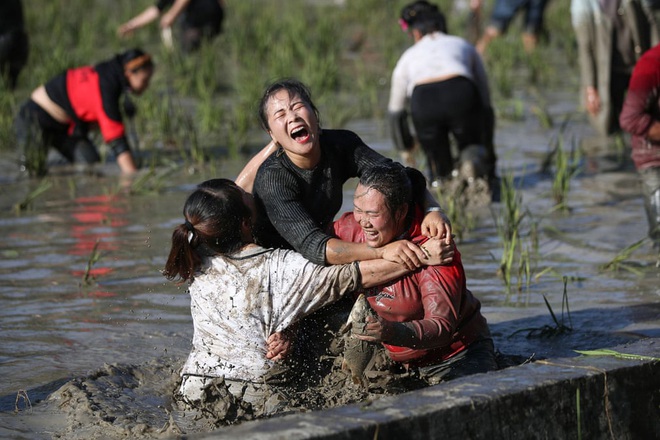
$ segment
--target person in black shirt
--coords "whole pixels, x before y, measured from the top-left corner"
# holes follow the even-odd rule
[[[224,0],[158,0],[156,4],[149,7],[119,27],[118,32],[120,36],[130,35],[133,31],[150,23],[160,17],[160,27],[165,45],[171,45],[171,27],[179,16],[182,16],[181,25],[182,36],[181,45],[184,52],[190,52],[198,49],[204,39],[212,39],[221,33],[224,16]],[[163,11],[168,8],[167,12]]]

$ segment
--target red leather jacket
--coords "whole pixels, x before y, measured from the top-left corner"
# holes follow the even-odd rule
[[[449,265],[424,267],[397,280],[365,291],[368,301],[377,314],[386,320],[404,323],[416,335],[404,346],[383,344],[392,360],[405,363],[411,366],[418,366],[432,365],[448,359],[464,350],[472,343],[491,337],[486,320],[480,312],[480,302],[466,287],[466,280],[460,254],[456,248],[453,262]],[[364,234],[360,225],[356,222],[352,213],[347,213],[334,223],[335,236],[345,241],[364,242]],[[419,209],[409,231],[403,238],[408,238],[417,243],[422,243],[428,239],[421,234],[421,222],[423,214]]]

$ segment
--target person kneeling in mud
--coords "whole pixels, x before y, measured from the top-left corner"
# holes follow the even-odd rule
[[[95,65],[88,65],[68,69],[36,88],[27,101],[23,103],[14,121],[15,134],[20,150],[20,169],[31,176],[42,177],[48,172],[48,151],[52,146],[70,163],[80,163],[89,165],[100,162],[102,158],[89,136],[92,126],[99,129],[104,141],[110,148],[122,173],[128,175],[135,173],[139,167],[139,158],[131,149],[124,120],[134,118],[136,107],[126,94],[140,95],[148,89],[155,67],[150,55],[137,47],[116,55]]]
[[[428,385],[463,376],[497,369],[493,343],[486,320],[480,311],[480,301],[466,288],[466,278],[459,251],[455,249],[453,261],[449,264],[440,266],[425,266],[399,278],[364,291],[367,300],[378,316],[366,318],[366,325],[353,325],[352,335],[362,340],[382,344],[395,366],[401,366]],[[363,174],[355,191],[353,212],[346,213],[334,223],[334,232],[338,238],[380,247],[394,240],[408,239],[422,246],[426,238],[421,233],[420,227],[423,211],[421,201],[414,199],[415,195],[423,194],[424,176],[419,172],[406,172],[400,168],[386,164],[373,166]]]
[[[184,221],[173,230],[171,249],[163,273],[170,280],[188,281],[194,329],[191,352],[183,367],[180,391],[185,401],[193,406],[203,403],[207,393],[221,378],[234,396],[250,403],[257,415],[267,415],[285,409],[287,385],[270,372],[275,362],[266,358],[268,336],[275,332],[281,332],[301,318],[355,290],[371,287],[410,272],[403,265],[380,259],[325,267],[311,262],[295,251],[282,249],[266,249],[255,244],[253,236],[254,204],[252,196],[228,179],[213,179],[202,183],[186,200],[183,211]]]

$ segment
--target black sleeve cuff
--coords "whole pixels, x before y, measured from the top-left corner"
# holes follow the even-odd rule
[[[113,152],[115,156],[119,156],[122,153],[131,151],[130,147],[125,137],[121,137],[109,142],[109,145]]]

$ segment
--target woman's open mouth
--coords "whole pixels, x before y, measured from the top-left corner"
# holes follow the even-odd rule
[[[310,134],[306,127],[300,126],[302,127],[298,127],[291,131],[291,136],[293,140],[299,143],[304,143],[308,141],[310,137]]]

